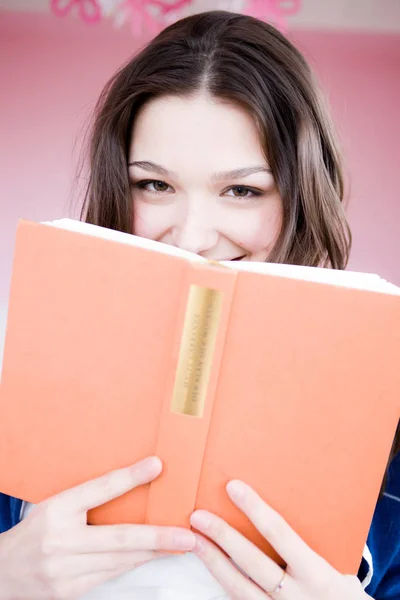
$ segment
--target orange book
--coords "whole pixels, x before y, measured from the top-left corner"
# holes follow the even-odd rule
[[[158,455],[165,464],[161,478],[89,513],[89,523],[142,523],[189,526],[189,516],[196,507],[216,512],[276,559],[272,550],[228,498],[224,487],[230,479],[241,479],[252,485],[269,504],[279,511],[307,543],[341,572],[357,572],[400,412],[400,289],[375,276],[322,269],[246,262],[216,263],[156,242],[70,220],[42,224],[21,222],[18,228],[2,376],[0,411],[0,491],[36,504],[65,489],[150,455]]]

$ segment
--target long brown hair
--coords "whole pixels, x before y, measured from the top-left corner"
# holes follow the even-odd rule
[[[133,223],[132,198],[129,186],[127,163],[132,127],[136,115],[144,104],[161,95],[188,95],[203,90],[215,97],[241,106],[252,115],[258,127],[264,150],[283,202],[283,227],[268,261],[313,266],[321,265],[343,270],[348,262],[351,238],[343,207],[343,181],[340,155],[329,115],[311,70],[300,52],[272,26],[248,16],[215,10],[186,18],[164,30],[137,55],[115,74],[103,91],[97,104],[90,148],[90,175],[82,216],[91,223],[132,233]]]
[[[132,200],[127,165],[133,123],[138,112],[147,102],[164,95],[190,95],[202,90],[219,99],[240,105],[252,115],[257,125],[266,156],[282,199],[284,213],[281,233],[268,261],[344,269],[348,261],[351,243],[351,235],[343,209],[343,179],[340,154],[329,114],[318,86],[307,63],[299,51],[273,27],[252,17],[221,11],[212,11],[185,18],[165,29],[138,54],[124,65],[106,85],[96,106],[94,123],[90,141],[90,174],[81,216],[87,222],[130,233],[134,230]],[[399,449],[400,437],[398,433],[393,450]]]

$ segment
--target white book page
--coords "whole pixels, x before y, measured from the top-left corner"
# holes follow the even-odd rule
[[[126,233],[71,219],[65,218],[49,222],[42,222],[42,224],[51,226],[76,232],[91,236],[97,237],[146,249],[155,251],[161,253],[176,256],[194,262],[200,262],[207,263],[206,259],[190,252],[162,243]]]
[[[248,261],[246,262],[236,262],[220,263],[226,266],[239,270],[251,272],[267,274],[289,278],[336,285],[349,288],[373,291],[394,295],[400,295],[400,288],[386,281],[375,274],[336,270],[332,269],[303,266]]]
[[[308,281],[383,293],[400,296],[400,288],[386,281],[375,274],[344,271],[322,268],[247,261],[226,261],[219,264],[232,269]],[[187,251],[159,242],[151,240],[71,219],[61,219],[43,223],[43,224],[84,234],[102,238],[182,258],[196,263],[208,263],[207,259]]]

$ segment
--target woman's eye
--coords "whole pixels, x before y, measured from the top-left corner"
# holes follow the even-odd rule
[[[147,191],[157,193],[161,193],[169,191],[170,186],[165,182],[160,180],[147,180],[139,182],[135,185],[141,189],[145,189]]]
[[[262,192],[260,191],[243,186],[235,186],[230,188],[226,191],[226,195],[231,196],[233,196],[239,198],[250,198],[252,197],[261,195]]]
[[[159,192],[163,192],[167,190],[170,187],[165,182],[161,181],[155,181],[150,184],[151,185],[153,186],[155,191]]]

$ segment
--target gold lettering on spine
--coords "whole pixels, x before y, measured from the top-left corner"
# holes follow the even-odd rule
[[[198,417],[203,416],[206,397],[221,314],[223,292],[191,284],[189,291],[180,348],[171,408],[172,412]]]

